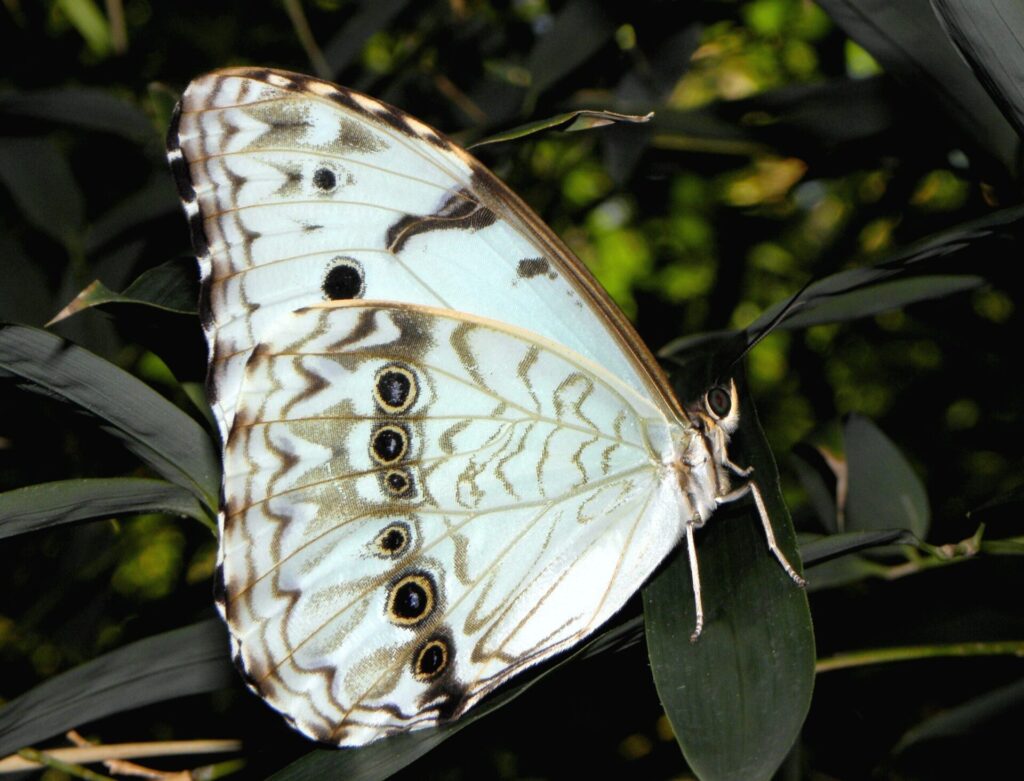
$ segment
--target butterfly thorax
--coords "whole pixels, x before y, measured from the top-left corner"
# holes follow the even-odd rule
[[[685,407],[687,420],[677,441],[674,456],[669,463],[683,496],[692,513],[686,520],[699,527],[703,525],[717,508],[721,498],[729,494],[731,489],[730,470],[732,463],[728,453],[729,440],[739,423],[739,409],[737,389],[731,380],[727,385],[717,385],[704,394],[700,402]]]

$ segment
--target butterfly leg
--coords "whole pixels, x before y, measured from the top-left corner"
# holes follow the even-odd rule
[[[797,585],[802,587],[806,586],[806,580],[798,574],[779,547],[776,540],[760,489],[754,481],[749,481],[740,487],[723,496],[717,497],[716,502],[720,505],[738,500],[748,494],[752,495],[759,514],[766,537],[769,549],[785,571]]]
[[[704,620],[702,603],[701,588],[694,533],[695,523],[689,522],[686,526],[687,543],[692,582],[692,587],[695,603],[696,621],[695,628],[690,638],[690,642],[695,642],[702,632]]]

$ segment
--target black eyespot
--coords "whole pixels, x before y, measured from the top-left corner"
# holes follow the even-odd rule
[[[410,495],[413,490],[414,484],[411,476],[406,469],[389,470],[384,477],[384,482],[388,492],[393,496],[398,497],[402,497]]]
[[[374,389],[375,397],[379,406],[387,413],[398,413],[403,412],[413,405],[418,394],[418,386],[415,374],[403,366],[396,364],[390,364],[377,371]]]
[[[395,558],[401,555],[408,549],[411,539],[411,533],[409,527],[403,523],[392,523],[380,532],[374,541],[378,554],[391,558]]]
[[[732,398],[730,392],[725,388],[721,386],[716,386],[708,391],[705,398],[708,410],[717,418],[720,420],[728,416],[732,407]]]
[[[449,666],[451,654],[448,639],[441,637],[434,637],[429,640],[420,648],[413,661],[413,674],[416,679],[423,682],[429,682],[443,673]]]
[[[339,256],[332,261],[335,265],[328,271],[322,284],[322,289],[326,297],[331,300],[347,300],[361,297],[364,292],[364,277],[362,269],[359,263],[353,259]]]
[[[397,426],[386,425],[380,427],[374,432],[371,442],[371,457],[380,464],[389,464],[398,461],[405,455],[407,448],[407,435],[404,429]]]
[[[336,177],[334,172],[326,168],[320,168],[315,171],[313,178],[313,182],[316,187],[323,191],[331,191],[336,185]]]
[[[428,618],[434,609],[436,591],[433,580],[427,573],[417,572],[404,576],[391,587],[387,603],[387,614],[391,621],[402,626],[414,626]]]

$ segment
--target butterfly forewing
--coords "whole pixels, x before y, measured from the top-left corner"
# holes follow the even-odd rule
[[[250,358],[241,380],[235,423],[225,452],[225,507],[222,573],[236,654],[253,687],[308,734],[331,743],[354,744],[455,716],[514,673],[575,643],[615,613],[679,538],[678,484],[664,478],[661,452],[672,432],[661,411],[616,377],[568,350],[507,325],[431,308],[366,302],[304,309],[281,319]]]
[[[435,130],[381,102],[309,77],[255,69],[219,71],[194,81],[183,97],[177,122],[171,133],[171,157],[192,222],[204,278],[204,322],[212,345],[210,391],[223,433],[230,431],[239,380],[247,357],[265,330],[283,314],[321,301],[355,299],[401,301],[467,312],[532,330],[600,363],[632,387],[670,410],[675,403],[655,362],[606,295],[552,233],[513,194],[474,159]]]

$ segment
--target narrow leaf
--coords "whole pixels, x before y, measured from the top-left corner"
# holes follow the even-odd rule
[[[549,118],[525,124],[500,133],[489,136],[466,147],[470,149],[484,145],[519,139],[540,132],[550,130],[560,130],[572,132],[600,127],[615,123],[646,123],[654,116],[653,112],[643,115],[633,115],[601,110],[577,110],[560,114]]]
[[[106,716],[174,698],[226,688],[235,678],[230,662],[226,633],[220,620],[212,619],[135,642],[50,679],[0,708],[0,757],[33,745],[80,725]]]
[[[985,729],[989,722],[997,718],[1024,710],[1024,678],[1016,682],[971,699],[958,706],[930,717],[905,733],[894,748],[894,752],[899,753],[912,746],[931,740],[952,736],[971,734]]]
[[[0,325],[0,377],[12,377],[28,390],[44,394],[74,405],[98,419],[103,428],[124,442],[127,447],[166,479],[187,489],[209,507],[216,507],[219,490],[218,458],[210,438],[194,420],[139,380],[110,363],[49,333],[24,326]]]
[[[0,96],[0,117],[23,117],[63,124],[73,127],[116,134],[134,141],[142,141],[156,137],[155,127],[137,106],[104,90],[84,87],[69,87],[31,92],[13,93]]]
[[[46,324],[50,326],[86,309],[112,303],[144,305],[179,314],[195,314],[198,288],[195,279],[194,262],[175,260],[145,271],[121,293],[110,290],[97,279],[79,293],[75,298]]]
[[[930,0],[933,8],[950,39],[1009,123],[1024,137],[1024,7],[1019,0],[973,0],[969,3],[946,0]]]
[[[179,486],[160,480],[140,478],[98,478],[60,481],[35,485],[0,493],[0,539],[29,532],[83,520],[149,512],[161,512],[194,518],[210,524],[209,516],[193,495]]]
[[[921,95],[926,97],[979,146],[985,150],[1007,170],[1016,171],[1020,142],[1019,138],[944,34],[928,0],[820,0],[820,5],[848,35],[874,56],[886,72],[902,84],[910,101]]]

